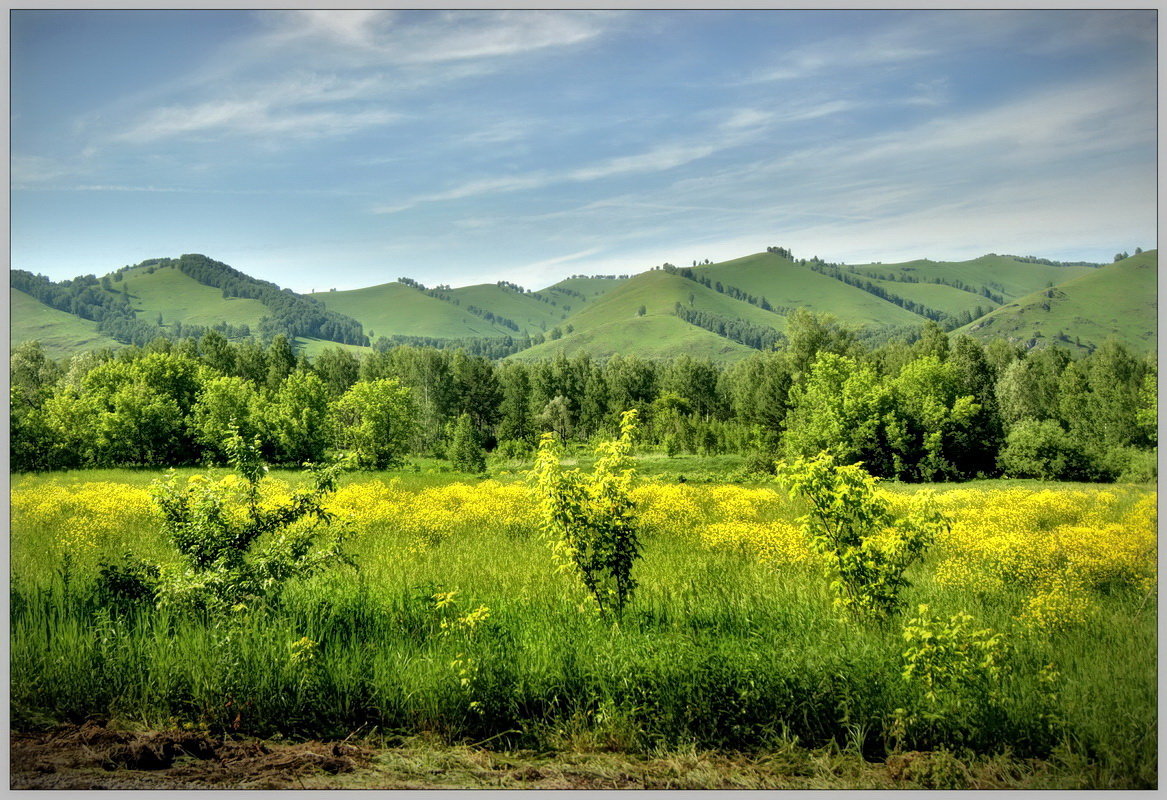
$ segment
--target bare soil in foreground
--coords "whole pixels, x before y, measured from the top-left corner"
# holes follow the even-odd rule
[[[507,752],[418,741],[399,747],[378,747],[364,741],[286,743],[248,739],[227,739],[196,731],[125,731],[91,722],[32,733],[11,732],[10,789],[474,789],[711,789],[1070,788],[1081,783],[1045,762],[993,758],[970,764],[945,753],[904,753],[891,756],[886,762],[868,762],[853,754],[798,749],[761,756],[727,755],[695,751],[664,755],[634,755],[590,750],[553,753]]]

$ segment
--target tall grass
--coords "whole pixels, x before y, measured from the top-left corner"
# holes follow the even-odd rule
[[[1094,785],[1151,786],[1156,780],[1156,625],[1154,597],[1130,587],[1095,594],[1096,613],[1061,630],[1040,633],[1017,624],[1028,590],[1011,584],[975,592],[935,580],[936,557],[913,569],[910,608],[924,602],[942,615],[962,610],[1008,638],[1013,668],[998,700],[979,699],[965,714],[895,735],[896,709],[919,707],[919,694],[904,678],[900,619],[881,626],[838,618],[826,581],[812,563],[775,565],[745,546],[709,547],[692,525],[659,525],[646,531],[635,575],[641,587],[619,624],[601,618],[574,574],[557,571],[547,543],[523,526],[476,524],[436,539],[420,539],[394,527],[363,530],[351,541],[356,563],[293,584],[274,602],[218,618],[106,603],[96,593],[97,563],[127,550],[158,560],[175,559],[149,514],[127,518],[124,527],[99,539],[84,558],[60,559],[78,521],[67,514],[36,524],[17,518],[13,532],[11,692],[13,726],[30,727],[97,717],[155,726],[178,724],[265,736],[343,737],[357,730],[405,736],[428,732],[454,741],[540,748],[581,747],[638,751],[690,745],[757,752],[782,741],[816,747],[834,742],[879,758],[896,748],[962,748],[1087,764]],[[780,495],[767,515],[789,519],[797,510]],[[1041,681],[1040,670],[1050,663],[1062,674],[1054,691]],[[28,490],[54,479],[25,477],[19,485]]]

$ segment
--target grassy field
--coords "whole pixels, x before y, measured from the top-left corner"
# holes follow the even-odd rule
[[[685,307],[778,330],[785,329],[785,318],[777,314],[717,292],[694,281],[662,271],[650,271],[630,278],[567,320],[577,330],[587,330],[616,322],[623,322],[636,317],[639,307],[644,306],[647,315],[673,315],[676,302]]]
[[[571,312],[577,312],[585,306],[623,284],[627,279],[609,278],[567,278],[534,293],[554,302],[559,307]],[[576,295],[583,295],[583,300]]]
[[[49,358],[63,358],[84,350],[94,350],[106,347],[121,347],[121,344],[98,331],[96,323],[53,308],[20,290],[12,288],[10,298],[10,334],[13,347],[22,342],[38,340]]]
[[[1038,290],[1002,307],[957,331],[986,339],[997,337],[1059,345],[1083,352],[1091,345],[1097,346],[1114,337],[1136,352],[1149,353],[1154,351],[1157,343],[1157,251],[1152,250],[1092,271],[1051,288]]]
[[[105,602],[95,590],[100,564],[128,552],[165,567],[181,560],[162,535],[146,487],[158,472],[116,471],[14,476],[12,487],[12,725],[25,730],[95,717],[153,729],[173,727],[241,735],[342,739],[358,731],[508,752],[563,754],[609,752],[628,765],[655,754],[707,754],[722,773],[777,757],[794,774],[832,753],[849,753],[855,786],[877,783],[919,750],[949,767],[940,785],[973,786],[970,765],[1023,764],[1029,788],[1060,786],[1148,788],[1157,786],[1155,492],[1150,486],[1007,484],[892,486],[891,499],[906,512],[929,490],[952,524],[910,574],[905,613],[881,625],[837,613],[818,559],[795,520],[805,508],[769,482],[750,486],[645,478],[633,491],[642,527],[643,556],[633,571],[640,587],[621,621],[602,618],[574,573],[559,569],[518,464],[495,464],[496,481],[443,472],[436,461],[406,471],[347,475],[328,508],[354,532],[346,545],[355,563],[291,583],[279,598],[222,616]],[[927,671],[908,678],[904,629],[914,617],[917,625],[974,648],[994,634],[994,668],[985,670],[949,651]],[[737,469],[729,460],[694,459],[678,466],[692,473]],[[265,496],[284,497],[298,473],[274,472]],[[973,617],[964,634],[943,633],[958,611]],[[661,459],[644,458],[642,473],[668,475]]]
[[[295,344],[298,351],[306,355],[309,359],[313,359],[326,349],[339,348],[358,356],[372,352],[372,348],[358,345],[353,345],[308,337],[296,337]]]

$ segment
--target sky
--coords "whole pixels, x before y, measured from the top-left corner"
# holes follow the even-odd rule
[[[409,277],[429,285],[512,281],[536,290],[572,274],[632,274],[665,262],[720,261],[782,245],[801,257],[848,263],[970,259],[990,252],[1109,263],[1116,252],[1156,247],[1156,11],[1131,11],[647,11],[613,10],[547,11],[17,11],[11,13],[11,265],[57,279],[106,272],[150,258],[199,253],[297,291],[358,288]]]

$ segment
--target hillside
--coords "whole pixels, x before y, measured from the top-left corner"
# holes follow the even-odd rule
[[[635,317],[642,305],[647,315],[673,315],[677,302],[682,306],[779,330],[785,327],[785,319],[779,315],[719,293],[700,284],[676,275],[659,270],[646,272],[632,277],[568,318],[566,322],[578,330],[584,330]]]
[[[910,277],[923,282],[960,282],[975,288],[985,287],[1008,299],[1016,299],[1038,290],[1093,272],[1095,267],[1073,266],[1052,266],[1023,260],[1010,256],[989,254],[975,259],[961,262],[938,262],[925,259],[894,264],[867,264],[848,267],[850,271],[874,277]]]
[[[1157,251],[1152,250],[1097,269],[1055,286],[1030,293],[957,330],[982,339],[1001,337],[1031,346],[1059,345],[1083,352],[1101,344],[1109,338],[1115,338],[1138,352],[1155,352],[1157,330]]]
[[[590,304],[623,284],[628,278],[600,278],[577,277],[565,279],[534,293],[569,313],[578,312]]]
[[[533,334],[550,329],[568,316],[570,312],[559,305],[554,305],[542,296],[505,289],[497,284],[479,284],[449,289],[448,294],[460,303],[460,308],[466,309],[470,306],[492,312],[496,315],[515,322],[519,327],[519,331],[511,331],[511,335]]]
[[[262,317],[269,313],[267,307],[257,300],[236,297],[224,298],[221,290],[200,283],[180,270],[172,263],[164,266],[140,266],[122,271],[122,281],[110,283],[116,293],[125,290],[131,300],[131,305],[138,317],[148,322],[156,322],[161,315],[163,327],[177,322],[186,325],[212,326],[224,322],[233,325],[247,325],[252,328],[257,328]]]
[[[534,346],[509,357],[515,360],[536,360],[553,358],[560,353],[569,356],[584,352],[596,358],[604,358],[614,355],[635,355],[645,359],[669,358],[686,354],[694,358],[727,361],[737,360],[757,351],[688,323],[674,316],[658,314],[615,321],[565,335],[561,338]]]
[[[864,328],[887,326],[909,326],[923,324],[923,318],[890,302],[773,253],[765,252],[711,265],[695,267],[693,273],[764,298],[776,309],[784,312],[798,308],[831,313],[843,323]]]
[[[99,332],[96,323],[50,307],[20,290],[13,288],[10,295],[10,327],[11,343],[13,347],[27,341],[38,340],[49,358],[65,358],[79,352],[107,347],[121,347],[121,343]]]
[[[510,336],[513,332],[474,315],[454,304],[430,296],[398,282],[393,282],[355,290],[316,293],[308,295],[322,301],[327,309],[355,318],[373,340],[381,336],[403,335],[442,338]]]

